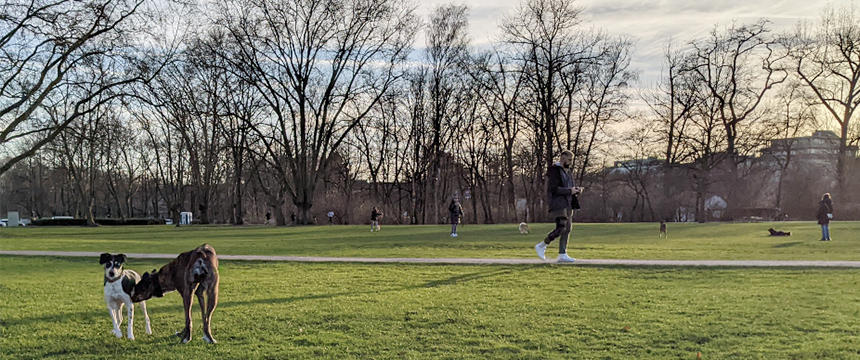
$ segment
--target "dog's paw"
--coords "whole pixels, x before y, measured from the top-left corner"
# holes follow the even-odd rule
[[[181,342],[182,343],[184,344],[189,342],[191,339],[191,337],[190,332],[184,331],[185,330],[174,333],[176,336],[182,339]]]
[[[126,337],[130,340],[135,340],[135,338],[133,334],[130,334]]]
[[[145,330],[145,332],[147,335],[151,335],[152,333],[151,329],[148,325]]]
[[[204,342],[208,343],[209,344],[214,344],[218,342],[215,339],[211,338],[208,336],[204,335],[203,338]]]
[[[122,332],[120,330],[116,329],[115,329],[111,331],[117,338],[122,338]]]

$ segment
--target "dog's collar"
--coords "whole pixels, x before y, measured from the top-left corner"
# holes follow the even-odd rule
[[[117,279],[111,280],[109,280],[106,276],[104,279],[105,284],[109,283],[113,283],[117,281],[122,279],[123,276],[121,275],[116,278]]]

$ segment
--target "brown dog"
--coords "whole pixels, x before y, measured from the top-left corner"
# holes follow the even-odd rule
[[[133,289],[131,297],[133,303],[149,299],[153,296],[160,297],[165,293],[176,290],[182,296],[185,315],[185,326],[184,330],[175,334],[181,338],[183,343],[190,341],[192,321],[191,317],[192,293],[196,294],[202,311],[203,331],[203,340],[209,343],[216,343],[211,334],[210,324],[212,313],[217,305],[219,289],[218,259],[214,249],[206,243],[193,250],[182,253],[174,260],[156,271],[144,273],[140,281]]]

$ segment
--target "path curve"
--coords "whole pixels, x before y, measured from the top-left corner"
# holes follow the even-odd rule
[[[860,268],[860,261],[827,261],[805,260],[649,260],[627,259],[577,259],[575,263],[568,263],[563,265],[643,266],[700,267],[800,267],[823,268]],[[556,262],[524,258],[512,259],[490,258],[375,258],[353,257],[317,257],[295,256],[239,255],[219,255],[219,260],[272,261],[286,262],[339,263],[401,263],[424,264],[454,264],[477,265],[526,265],[549,264]],[[96,258],[101,254],[96,252],[35,251],[0,251],[0,255],[33,256],[86,257]],[[127,253],[128,258],[153,259],[174,259],[177,254],[139,253]]]

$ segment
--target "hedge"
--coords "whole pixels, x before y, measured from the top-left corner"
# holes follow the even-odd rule
[[[165,224],[164,219],[142,218],[130,218],[123,220],[119,218],[96,218],[95,220],[96,224],[110,226],[133,225],[161,225]],[[45,218],[32,221],[31,226],[84,226],[88,223],[86,219],[55,219]]]

